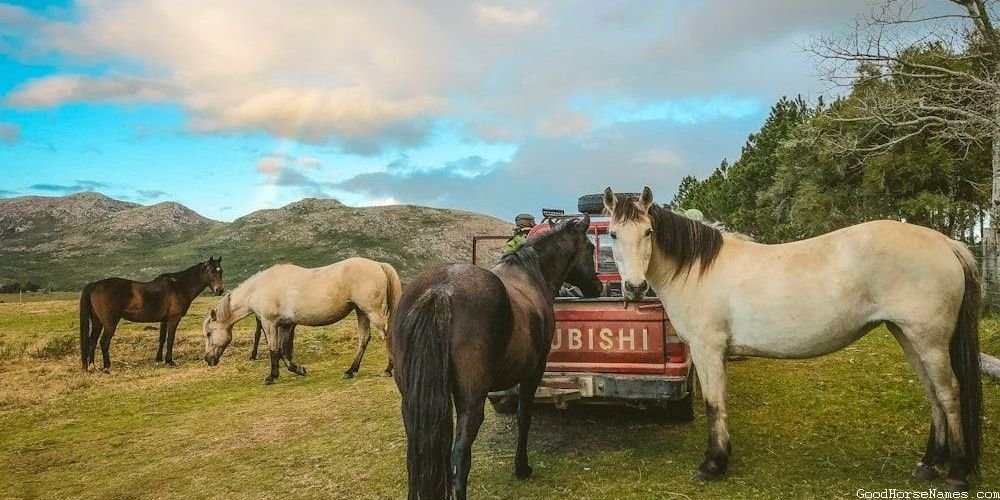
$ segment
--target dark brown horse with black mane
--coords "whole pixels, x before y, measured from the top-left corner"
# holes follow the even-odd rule
[[[119,278],[110,278],[87,284],[81,293],[80,306],[80,349],[82,366],[85,371],[95,362],[95,352],[99,339],[102,351],[104,372],[109,371],[111,364],[109,352],[110,342],[121,319],[143,323],[160,322],[159,345],[155,362],[164,361],[163,350],[166,343],[166,365],[175,366],[172,353],[177,326],[182,317],[186,314],[191,303],[206,287],[210,287],[216,295],[221,295],[224,291],[221,257],[209,259],[180,272],[162,274],[148,282],[140,282]]]
[[[390,336],[390,350],[396,366],[395,379],[402,396],[402,411],[408,442],[407,462],[410,499],[466,498],[467,482],[471,464],[471,447],[484,418],[484,405],[489,391],[509,388],[519,384],[518,433],[515,469],[517,478],[527,478],[533,472],[527,461],[527,436],[531,419],[531,403],[543,373],[554,330],[553,300],[564,281],[580,287],[588,297],[597,296],[601,289],[594,267],[594,247],[587,236],[589,217],[567,221],[525,243],[521,248],[505,257],[490,271],[472,265],[460,264],[437,267],[423,273],[403,293]],[[452,402],[457,412],[457,433],[453,444]]]

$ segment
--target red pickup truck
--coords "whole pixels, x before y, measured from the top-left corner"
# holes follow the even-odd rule
[[[592,212],[590,232],[595,248],[595,262],[598,277],[605,285],[605,295],[594,299],[558,297],[555,304],[556,326],[544,376],[536,394],[536,402],[553,403],[559,408],[584,403],[622,404],[665,411],[667,418],[673,421],[690,421],[693,417],[692,395],[694,374],[687,346],[678,337],[660,300],[655,297],[626,304],[621,295],[620,279],[612,254],[611,240],[607,233],[609,219],[601,215],[591,195],[580,199],[581,212]],[[510,390],[491,393],[490,399],[498,413],[516,412],[516,388]],[[543,221],[531,230],[529,238],[550,228],[548,221],[566,217],[562,212],[545,210]],[[477,248],[482,241],[507,239],[501,236],[478,236],[473,238],[473,261],[481,252]]]

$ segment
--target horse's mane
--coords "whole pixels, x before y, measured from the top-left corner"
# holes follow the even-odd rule
[[[545,264],[542,260],[539,250],[543,249],[549,245],[558,237],[562,235],[562,231],[565,227],[565,223],[549,231],[538,234],[529,239],[516,250],[506,254],[501,257],[499,264],[510,265],[515,265],[522,268],[542,283],[546,282],[542,270]]]
[[[252,275],[248,278],[243,281],[229,292],[226,293],[226,295],[236,295],[244,289],[249,287],[253,285],[264,273],[266,271],[281,264],[276,264],[261,270]]]
[[[700,263],[699,274],[704,273],[712,264],[720,252],[723,244],[722,230],[677,213],[665,206],[652,204],[647,213],[652,226],[654,240],[658,248],[673,259],[677,266],[674,277],[683,272],[689,272],[696,263]],[[617,223],[639,220],[643,215],[634,198],[619,196],[615,207],[614,218]]]

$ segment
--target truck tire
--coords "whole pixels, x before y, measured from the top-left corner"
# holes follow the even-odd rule
[[[598,215],[602,214],[604,209],[603,194],[590,194],[582,196],[578,199],[578,210],[580,213],[592,215]],[[619,195],[623,195],[629,197],[636,197],[640,196],[640,193],[616,193]]]
[[[686,423],[694,421],[694,403],[693,392],[689,392],[683,399],[668,402],[664,412],[667,421],[671,423]]]
[[[496,413],[507,415],[513,415],[517,413],[518,407],[518,400],[517,396],[511,395],[506,395],[502,396],[487,396]]]

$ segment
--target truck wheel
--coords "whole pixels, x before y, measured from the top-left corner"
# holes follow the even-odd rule
[[[689,392],[683,399],[667,403],[665,410],[665,415],[668,422],[675,423],[687,423],[694,420],[693,392]]]
[[[512,415],[517,413],[518,407],[518,400],[517,396],[509,395],[503,396],[487,396],[496,413],[507,415]]]
[[[578,209],[580,213],[594,215],[598,215],[602,214],[604,209],[603,198],[603,194],[591,194],[582,196],[578,200]],[[641,193],[616,193],[619,195],[623,195],[629,197],[639,197]]]

